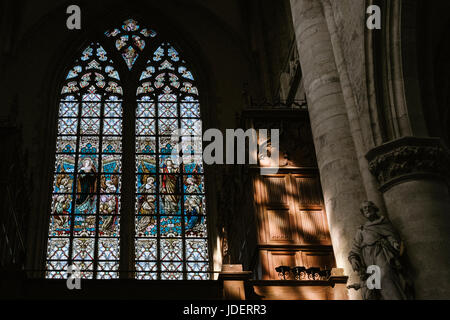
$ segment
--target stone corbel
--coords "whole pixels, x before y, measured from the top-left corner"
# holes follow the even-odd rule
[[[371,150],[367,153],[366,157],[369,162],[369,170],[377,179],[380,185],[380,191],[384,192],[393,186],[406,180],[427,179],[431,178],[445,180],[448,184],[450,175],[450,150],[442,143],[440,138],[427,138],[405,137],[381,145]]]

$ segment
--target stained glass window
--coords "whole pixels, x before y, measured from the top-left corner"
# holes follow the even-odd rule
[[[168,43],[162,43],[153,53],[140,77],[140,84],[137,91],[136,126],[136,168],[135,245],[136,258],[135,265],[137,279],[209,279],[209,270],[203,168],[201,155],[202,149],[202,130],[198,93],[192,74],[188,69],[175,48]]]
[[[128,67],[131,70],[135,62],[138,57],[140,52],[144,50],[146,44],[145,39],[147,38],[151,38],[156,36],[156,32],[150,29],[145,28],[141,28],[139,24],[135,19],[129,19],[125,20],[120,28],[115,28],[106,32],[105,31],[105,35],[114,39],[116,49],[120,52]]]
[[[46,266],[46,278],[66,278],[68,266],[75,265],[84,279],[104,279],[119,278],[119,273],[147,280],[210,279],[204,179],[202,156],[202,125],[200,115],[199,95],[193,75],[175,48],[165,41],[154,50],[145,42],[151,38],[159,43],[155,30],[141,27],[136,20],[128,19],[119,27],[106,32],[106,39],[111,40],[130,71],[139,55],[148,60],[137,81],[124,87],[138,87],[134,109],[123,113],[122,106],[123,89],[111,55],[98,43],[90,43],[69,71],[62,88],[59,106],[55,168],[49,226]],[[122,119],[129,123],[135,122],[135,132],[125,132],[124,148],[134,136],[135,153],[123,156],[134,157],[135,166],[122,167]],[[122,233],[134,240],[134,249],[129,253],[125,247],[120,250],[120,219],[134,225],[134,234]],[[123,207],[135,207],[134,211],[120,213],[122,182],[125,186],[135,187],[135,193]],[[119,270],[120,253],[134,262],[134,270]],[[136,181],[122,181],[123,172],[135,177]]]
[[[122,88],[119,84],[119,76],[112,61],[107,56],[106,52],[99,43],[91,43],[84,51],[73,67],[68,73],[61,93],[58,122],[53,192],[50,216],[46,271],[46,278],[64,278],[68,266],[72,264],[80,270],[82,278],[94,278],[101,279],[118,278],[119,254],[119,221],[121,178]]]

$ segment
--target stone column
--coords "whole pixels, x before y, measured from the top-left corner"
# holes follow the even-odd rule
[[[366,198],[366,194],[359,168],[356,150],[352,136],[339,76],[335,61],[331,39],[321,2],[317,0],[291,0],[291,6],[294,26],[308,105],[310,119],[327,214],[330,227],[330,231],[337,267],[344,268],[345,274],[350,277],[349,283],[360,281],[352,270],[347,258],[357,227],[364,222],[359,212],[360,203]],[[350,299],[359,299],[360,293],[350,289],[349,294]]]
[[[416,299],[450,299],[450,199],[448,183],[450,168],[450,153],[437,138],[423,138],[405,137],[382,145],[371,150],[367,155],[370,170],[379,181],[390,220],[399,232],[405,244],[405,252],[414,283]]]

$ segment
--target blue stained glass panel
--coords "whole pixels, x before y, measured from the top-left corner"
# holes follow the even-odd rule
[[[170,46],[169,48],[168,46],[168,55],[170,56],[171,60],[176,62],[177,61],[179,60],[178,53],[174,48]]]
[[[67,261],[47,261],[46,268],[46,278],[59,279],[64,279],[66,274],[68,263]]]
[[[69,238],[51,238],[48,240],[47,251],[47,259],[50,260],[64,260],[68,258],[69,248]]]
[[[135,248],[136,260],[146,261],[155,261],[158,259],[157,252],[157,240],[155,239],[137,239],[135,244]],[[142,270],[148,271],[152,271],[154,270],[142,268],[144,269]],[[142,264],[141,267],[143,267]]]
[[[69,237],[71,232],[70,228],[71,224],[70,217],[69,215],[52,215],[50,218],[49,236],[52,237]]]
[[[137,117],[154,117],[155,115],[155,105],[153,102],[149,101],[144,101],[146,102],[138,102],[138,106],[136,112]]]
[[[57,139],[57,143],[56,152],[59,153],[74,153],[76,149],[76,145],[77,139],[75,136],[59,136]]]
[[[53,195],[52,200],[51,210],[51,214],[56,215],[68,215],[72,213],[72,196],[67,194],[55,194],[57,195]]]
[[[198,92],[192,73],[187,69],[177,50],[167,43],[162,43],[155,51],[141,74],[137,95],[136,122],[136,195],[135,221],[136,279],[154,279],[169,280],[194,279],[201,280],[210,279],[207,244],[206,200],[205,202],[202,151],[202,126],[200,118],[200,106],[197,98]],[[142,241],[147,239],[152,240],[151,244]]]
[[[182,75],[182,77],[190,80],[194,80],[194,79],[191,72],[187,70],[187,68],[183,66],[181,66],[178,68],[178,72]]]
[[[107,60],[106,51],[100,46],[101,47],[97,47],[97,54],[96,52],[97,58],[101,61],[105,61]]]
[[[79,155],[78,166],[78,172],[83,173],[90,173],[92,174],[98,172],[98,155],[96,154],[81,154]]]
[[[58,122],[58,134],[65,135],[75,135],[77,134],[77,130],[78,122],[76,118],[60,118]]]
[[[185,221],[185,237],[190,238],[188,237],[199,238],[206,238],[207,236],[206,216],[194,215],[192,216],[186,216],[184,217]]]
[[[187,265],[187,271],[190,272],[201,272],[201,273],[210,271],[209,270],[209,264],[204,262],[188,262]]]
[[[114,37],[122,32],[118,29],[116,28],[111,31],[106,31],[105,34],[107,37],[112,37],[110,36]]]
[[[110,193],[108,194],[120,193],[121,183],[121,175],[119,174],[103,174],[100,179],[101,179],[100,186],[100,192],[103,193]]]
[[[202,156],[200,155],[192,155],[186,154],[182,156],[183,162],[183,171],[186,173],[202,173],[203,171],[203,165]]]
[[[75,155],[73,154],[57,154],[56,157],[55,169],[55,173],[69,173],[74,172],[75,160]]]
[[[199,118],[200,114],[200,110],[198,102],[183,102],[180,104],[181,110],[181,116],[184,117],[188,117]]]
[[[154,154],[156,149],[156,138],[154,137],[136,137],[136,153]]]
[[[117,80],[121,80],[120,79],[118,72],[111,66],[107,66],[105,69],[105,71],[108,75],[108,76]]]
[[[160,219],[160,233],[161,237],[180,237],[182,236],[182,232],[181,217],[177,216],[161,216]]]
[[[161,135],[167,135],[171,136],[172,135],[176,135],[178,131],[177,132],[178,126],[178,120],[176,119],[159,119],[158,124],[159,128],[158,133]]]
[[[81,127],[80,134],[87,135],[95,135],[99,133],[100,124],[100,120],[96,118],[82,118],[81,121]]]
[[[178,136],[176,135],[173,136],[175,137],[167,136],[160,136],[159,139],[159,143],[160,153],[169,154],[171,154],[179,140]],[[180,147],[181,146],[177,147],[180,148]]]
[[[170,70],[174,70],[176,69],[172,66],[174,65],[167,60],[164,60],[160,65],[158,68],[159,71],[167,69]]]
[[[159,47],[158,47],[156,51],[154,53],[153,57],[153,61],[160,61],[162,56],[164,55],[164,50],[161,46]]]
[[[161,117],[177,117],[177,107],[176,103],[168,102],[162,102],[158,103],[158,116]]]
[[[153,215],[157,213],[156,210],[156,196],[151,194],[141,194],[136,197],[136,214],[141,215]]]
[[[74,236],[83,236],[90,237],[95,236],[96,232],[96,217],[94,216],[86,216],[88,215],[79,216],[75,215],[77,216],[74,216],[74,225],[73,232]]]
[[[60,103],[60,107],[59,114],[60,117],[77,117],[78,115],[78,105],[80,105],[76,102],[65,101]]]
[[[152,271],[156,271],[159,265],[155,262],[136,262],[135,268],[136,266],[136,274],[135,272],[136,278],[136,279],[143,280],[157,280],[158,274],[155,272],[149,272]]]
[[[83,101],[87,101],[91,102],[100,101],[101,99],[101,94],[89,93],[90,94],[85,94],[82,99]]]
[[[181,145],[182,151],[184,155],[191,155],[196,154],[201,155],[202,153],[202,139],[201,137],[189,136],[183,136],[181,140]]]
[[[184,198],[184,214],[189,216],[194,215],[205,215],[206,213],[206,207],[205,196],[203,195],[185,195]]]
[[[126,31],[135,31],[139,29],[139,26],[137,21],[133,19],[128,19],[123,22],[122,29]]]
[[[162,215],[180,215],[181,213],[181,197],[178,195],[161,195],[160,198],[160,204],[159,208],[161,216]]]
[[[121,102],[107,102],[105,103],[105,107],[104,116],[107,117],[122,117],[122,107]]]
[[[119,243],[119,239],[115,238],[100,238],[99,241],[98,251],[99,251],[98,255],[98,259],[103,260],[109,260],[116,261],[119,259],[120,249]]]
[[[208,261],[207,239],[187,239],[185,248],[186,260],[191,261]]]
[[[142,80],[147,79],[151,77],[154,72],[155,74],[155,68],[152,66],[150,66],[146,68],[147,69],[143,71],[141,75],[139,80]]]
[[[116,215],[119,213],[120,203],[120,196],[119,196],[112,194],[101,194],[100,197],[100,204],[99,213],[105,215]]]
[[[122,56],[124,59],[130,71],[132,67],[139,55],[133,47],[129,46],[129,47],[125,49],[125,50],[122,54]]]
[[[100,216],[99,223],[99,236],[102,237],[119,237],[120,233],[120,217],[116,215],[109,215],[107,216]]]
[[[94,259],[94,255],[95,239],[91,238],[74,238],[73,240],[73,244],[72,255],[74,260],[92,260]]]
[[[88,136],[84,136],[80,138],[79,148],[79,152],[82,153],[96,153],[98,152],[99,144],[99,138],[97,137]]]
[[[104,136],[106,137],[103,137],[102,152],[105,153],[109,154],[120,153],[122,152],[122,146],[121,137],[108,136]]]
[[[73,262],[73,266],[74,266],[80,270],[81,270],[80,275],[81,275],[81,279],[93,279],[93,271],[92,273],[93,267],[93,261],[85,260],[83,261],[75,261]]]
[[[104,119],[103,128],[103,134],[106,135],[121,135],[122,133],[122,119],[120,118],[106,118]]]
[[[82,117],[99,117],[100,115],[100,110],[101,104],[99,103],[82,103]]]
[[[146,215],[137,215],[135,219],[136,236],[141,237],[156,237],[157,235],[157,218],[156,216]]]
[[[165,261],[182,261],[183,259],[183,243],[181,239],[161,239],[160,242],[160,260]]]
[[[204,193],[204,177],[201,175],[184,175],[184,190],[185,194],[200,193]]]
[[[102,157],[102,172],[109,173],[119,173],[122,171],[121,162],[121,157],[120,155],[110,154],[104,154]]]
[[[141,30],[140,33],[147,37],[155,37],[157,33],[153,30],[145,28]]]
[[[123,48],[126,45],[129,38],[129,36],[127,35],[123,35],[119,37],[118,37],[115,43],[117,50],[119,50]]]
[[[155,173],[156,171],[156,156],[152,155],[140,155],[136,156],[136,169],[137,173],[142,174],[142,173],[146,174],[151,173]]]
[[[96,214],[97,204],[97,196],[92,194],[77,194],[76,197],[75,214],[93,215]]]
[[[154,135],[155,133],[155,120],[153,119],[138,119],[136,124],[137,126],[137,132],[136,130],[137,135]]]
[[[122,112],[121,99],[122,89],[118,82],[120,76],[113,66],[113,61],[108,59],[106,50],[97,43],[92,43],[83,52],[81,57],[69,71],[66,81],[62,89],[59,111],[54,182],[49,225],[49,237],[47,255],[47,278],[67,278],[62,269],[67,267],[69,259],[80,269],[82,278],[87,279],[95,278],[104,279],[118,278],[118,251],[119,231],[121,152],[121,122]],[[96,241],[97,236],[107,240]],[[104,123],[100,123],[100,117],[104,117]],[[94,270],[94,260],[98,261]],[[103,137],[104,132],[111,136]],[[116,31],[109,34],[118,35]],[[99,200],[97,192],[101,192]]]
[[[102,261],[98,263],[98,270],[96,278],[99,279],[108,279],[106,280],[113,279],[118,279],[119,277],[119,273],[117,272],[119,268],[119,263],[115,261],[110,261],[104,262],[106,261]]]
[[[201,136],[202,134],[202,127],[201,120],[197,119],[182,119],[181,122],[181,134],[184,135],[192,135]]]
[[[155,193],[156,191],[157,185],[156,176],[154,175],[145,174],[143,175],[139,174],[136,181],[137,185],[136,188],[137,192],[142,193]]]
[[[136,35],[133,35],[132,38],[134,45],[140,49],[142,51],[145,47],[145,41],[140,37]]]
[[[74,180],[73,174],[56,174],[54,179],[54,183],[53,192],[56,193],[69,193],[73,192],[73,178]]]

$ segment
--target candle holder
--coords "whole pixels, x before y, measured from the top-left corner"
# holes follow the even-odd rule
[[[295,279],[298,280],[305,280],[307,275],[306,274],[306,268],[302,266],[297,266],[291,269],[291,270],[293,274]]]
[[[320,268],[318,267],[311,267],[306,270],[306,271],[308,275],[308,280],[320,280],[320,274],[319,276]]]
[[[297,266],[293,267],[285,266],[279,266],[275,268],[275,269],[279,276],[280,280],[288,280],[292,274],[292,279],[298,280],[311,281],[320,281],[318,280],[326,281],[331,275],[331,270],[325,269],[321,270],[321,267],[313,267],[307,268],[303,266]]]
[[[321,280],[328,280],[328,279],[331,275],[331,270],[325,269],[326,270],[321,270],[319,273]]]
[[[291,269],[289,266],[279,266],[274,269],[278,272],[278,273],[279,278],[282,280],[286,280],[286,277],[290,278],[289,277],[289,276]]]

